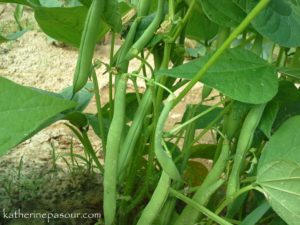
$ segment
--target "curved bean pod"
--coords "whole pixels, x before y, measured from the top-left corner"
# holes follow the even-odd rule
[[[201,205],[205,205],[208,201],[211,196],[217,190],[217,186],[215,190],[213,187],[220,178],[227,164],[227,163],[230,153],[229,141],[225,138],[222,146],[222,150],[218,159],[208,175],[207,176],[203,182],[201,186],[194,195],[193,198],[194,201]],[[189,205],[187,205],[176,221],[175,225],[192,225],[196,223],[198,218],[200,214],[197,210],[196,212],[193,207]]]
[[[141,216],[137,224],[138,225],[152,225],[155,220],[159,214],[159,213],[163,206],[169,194],[170,183],[170,179],[168,175],[163,171],[158,184],[149,202],[143,211]]]
[[[159,117],[155,131],[154,145],[155,149],[155,153],[159,162],[162,167],[162,168],[170,177],[171,178],[175,180],[182,180],[179,172],[177,168],[170,155],[164,150],[162,145],[163,133],[164,126],[167,119],[170,111],[171,111],[173,105],[173,101],[174,97],[170,95]],[[171,101],[170,99],[171,96]]]

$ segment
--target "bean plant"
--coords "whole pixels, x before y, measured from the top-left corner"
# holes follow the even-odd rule
[[[64,120],[83,145],[86,153],[93,160],[95,168],[103,179],[103,208],[99,209],[103,214],[103,219],[97,224],[114,225],[152,225],[238,224],[242,225],[267,224],[283,224],[298,225],[300,220],[300,94],[298,82],[300,78],[300,2],[296,0],[140,0],[133,1],[99,0],[50,1],[28,0],[1,0],[0,2],[17,3],[33,10],[36,20],[42,31],[52,38],[78,48],[79,52],[72,85],[58,94],[22,86],[2,77],[0,81],[0,153],[5,154],[13,147],[58,120]],[[105,36],[109,36],[110,48],[109,63],[102,62],[94,57],[95,48]],[[108,92],[109,99],[107,103],[101,102],[103,91],[99,90],[98,82],[103,76],[96,71],[99,66],[104,67],[109,77]],[[101,140],[104,163],[100,160],[90,141],[89,132],[92,128]],[[171,127],[166,125],[170,120],[173,109],[179,105],[184,108],[181,120]],[[93,114],[83,111],[94,95],[98,111]],[[189,102],[191,89],[197,92],[194,103]],[[139,62],[137,69],[129,66],[132,61]],[[121,37],[122,45],[117,49],[116,42]],[[10,40],[3,37],[0,42]],[[191,48],[186,42],[194,43]],[[138,86],[142,82],[146,88]],[[206,140],[212,134],[212,140]]]

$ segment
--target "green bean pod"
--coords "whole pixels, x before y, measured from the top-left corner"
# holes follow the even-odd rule
[[[168,198],[170,185],[170,177],[163,171],[158,184],[149,202],[143,211],[141,216],[137,224],[138,225],[152,225],[155,220],[159,214],[167,198]]]
[[[116,64],[120,71],[124,73],[127,72],[129,61],[130,60],[126,60],[126,59],[128,52],[132,45],[134,41],[137,29],[140,22],[140,18],[136,18],[132,24],[124,42],[117,55]]]
[[[132,123],[127,135],[121,148],[119,156],[118,169],[118,176],[119,174],[119,177],[126,167],[132,156],[135,145],[140,135],[144,119],[151,105],[151,99],[152,99],[151,95],[152,95],[150,90],[149,90],[147,91],[146,91],[136,112]]]
[[[99,23],[103,14],[105,6],[105,0],[93,0],[88,12],[85,22],[83,33],[81,39],[79,54],[73,79],[73,92],[74,94],[84,87],[89,77],[91,70],[92,62],[94,51],[96,45],[100,27],[99,28]]]
[[[159,0],[158,3],[156,14],[155,18],[154,19],[144,32],[140,38],[136,41],[130,49],[127,55],[127,59],[131,59],[137,55],[148,43],[152,38],[155,32],[159,27],[164,15],[164,6],[165,0]]]
[[[253,139],[254,133],[260,121],[260,120],[265,108],[265,104],[261,104],[263,105],[257,105],[252,108],[247,115],[243,124],[238,140],[236,153],[234,158],[232,170],[230,175],[229,178],[227,189],[227,197],[231,196],[232,195],[237,191],[238,191],[240,187],[239,184],[239,177],[247,151],[250,147]]]
[[[108,134],[107,140],[105,160],[104,177],[104,207],[103,205],[104,211],[105,225],[109,225],[113,224],[116,212],[117,190],[117,175],[118,157],[122,137],[123,129],[125,122],[125,115],[126,95],[127,79],[126,75],[122,75],[118,83],[114,105],[114,113],[113,117]]]
[[[170,154],[164,150],[162,145],[163,137],[163,132],[165,123],[171,110],[173,105],[173,101],[174,97],[170,95],[159,117],[155,131],[154,143],[155,151],[156,156],[162,168],[170,177],[171,178],[175,180],[182,181],[181,176]]]
[[[230,153],[230,149],[228,140],[226,139],[225,138],[222,146],[222,150],[218,159],[213,167],[203,182],[201,186],[193,196],[193,200],[201,205],[206,205],[208,201],[212,194],[217,190],[218,186],[217,185],[214,189],[213,187],[217,184],[221,177],[223,172],[226,167]],[[196,223],[198,218],[199,218],[200,213],[191,206],[187,205],[182,212],[179,217],[176,221],[175,225],[192,225]]]
[[[150,7],[151,5],[151,1],[147,0],[140,0],[138,3],[138,7],[137,14],[138,12],[138,17],[142,17],[147,15]]]

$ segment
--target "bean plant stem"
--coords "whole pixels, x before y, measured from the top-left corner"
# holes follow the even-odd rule
[[[216,104],[212,106],[208,109],[201,113],[200,113],[196,116],[177,126],[167,133],[170,134],[174,134],[176,133],[191,123],[195,122],[198,119],[202,117],[208,113],[212,111],[221,105],[225,103],[225,100],[223,100],[221,101]]]
[[[170,43],[173,43],[178,37],[184,28],[190,17],[195,6],[196,2],[197,1],[193,0],[192,1],[189,5],[188,11],[186,13],[184,17],[180,22],[176,30],[175,29],[175,33],[168,39],[166,40]]]
[[[104,128],[104,122],[102,113],[101,100],[99,89],[98,81],[96,72],[92,68],[92,77],[94,88],[95,97],[97,110],[98,124],[101,138],[103,149],[104,155],[106,151],[106,136]]]
[[[113,63],[114,52],[115,40],[115,32],[112,32],[110,47],[110,58],[109,75],[109,98],[110,112],[109,110],[110,119],[112,119],[113,113],[113,75],[112,71]]]
[[[177,198],[181,200],[187,204],[194,208],[216,222],[217,223],[221,225],[231,225],[231,223],[230,223],[224,219],[220,217],[216,214],[212,212],[202,205],[193,200],[189,198],[177,191],[171,188],[170,189],[170,194],[174,195]]]
[[[96,153],[91,143],[86,130],[83,130],[82,132],[82,136],[84,143],[83,143],[85,148],[88,152],[88,153],[91,157],[100,171],[103,173],[104,171],[103,167],[100,162],[96,155]]]
[[[229,197],[224,201],[223,202],[216,210],[215,212],[216,214],[220,214],[226,206],[227,206],[231,203],[238,197],[242,194],[250,191],[251,190],[255,189],[255,188],[252,183],[251,185],[246,186],[242,188],[238,191],[233,194],[233,195]]]

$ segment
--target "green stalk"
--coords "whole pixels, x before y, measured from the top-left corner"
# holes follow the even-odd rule
[[[169,134],[167,135],[171,134],[171,135],[176,133],[182,129],[187,126],[191,123],[192,123],[198,119],[202,117],[208,113],[212,111],[224,103],[225,103],[225,100],[223,100],[218,103],[214,105],[208,109],[204,111],[196,116],[195,116],[187,121],[177,126],[167,133]]]
[[[106,149],[106,134],[105,134],[103,118],[101,104],[101,99],[99,89],[97,76],[94,69],[92,71],[92,77],[94,88],[95,97],[97,110],[97,114],[99,126],[99,129],[102,140],[102,144],[104,153],[105,155]]]
[[[171,20],[173,20],[175,15],[175,9],[174,0],[169,0],[169,16]]]
[[[164,54],[163,59],[161,64],[160,69],[167,69],[169,65],[171,50],[172,45],[169,43],[165,43],[164,50]],[[157,88],[156,102],[156,106],[160,106],[163,99],[164,89],[160,87]],[[165,76],[161,78],[157,81],[164,86],[167,81],[167,77]],[[157,107],[157,108],[159,111],[156,111],[156,113],[157,115],[161,109],[160,108],[160,107]]]
[[[96,154],[92,146],[88,136],[86,130],[83,130],[82,133],[82,137],[84,142],[83,143],[85,148],[88,152],[88,153],[91,157],[100,171],[103,173],[104,171],[104,169],[96,155]]]
[[[195,137],[193,142],[190,144],[190,148],[191,147],[205,135],[219,120],[221,120],[222,117],[227,113],[230,108],[230,105],[228,105],[224,108],[223,112],[222,112],[212,121],[208,124],[208,126],[203,129],[200,133],[200,134]],[[216,161],[215,159],[214,161]]]
[[[110,112],[109,110],[110,119],[112,119],[113,115],[113,76],[112,72],[113,62],[114,53],[115,39],[115,32],[112,32],[112,34],[110,46],[110,54],[109,77],[109,98]]]
[[[175,41],[182,31],[187,23],[189,19],[192,14],[194,8],[196,4],[196,0],[192,0],[192,1],[189,5],[188,11],[186,13],[182,21],[181,20],[177,28],[172,36],[173,37],[168,38],[167,41],[167,42],[171,43],[175,42]]]
[[[188,84],[175,100],[173,106],[173,107],[177,105],[194,86],[206,73],[214,64],[228,47],[230,47],[231,43],[244,31],[251,22],[267,5],[270,1],[271,0],[261,0],[251,11],[237,28],[233,31],[222,45],[217,50],[208,61],[200,70]]]
[[[181,200],[187,204],[194,209],[198,210],[201,213],[205,215],[218,224],[223,225],[233,225],[216,214],[212,212],[206,208],[202,205],[195,201],[189,198],[177,191],[173,189],[170,189],[170,194],[174,195],[177,198]]]
[[[226,206],[227,206],[231,203],[237,198],[244,193],[248,192],[254,189],[254,187],[251,183],[251,185],[246,186],[242,188],[233,195],[228,198],[219,206],[215,212],[216,214],[220,214]]]

